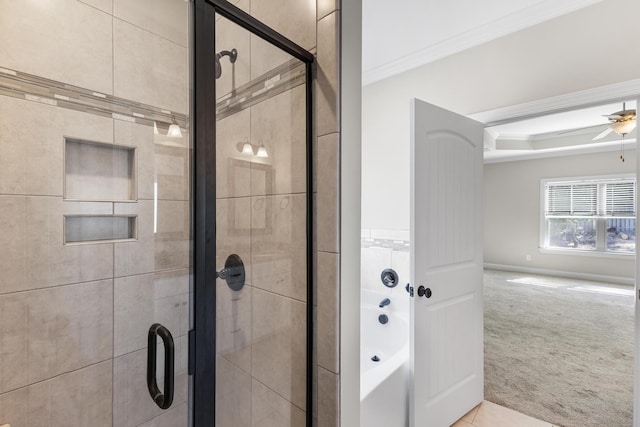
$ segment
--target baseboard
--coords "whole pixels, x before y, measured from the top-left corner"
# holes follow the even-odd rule
[[[484,263],[484,269],[490,269],[523,273],[545,275],[570,278],[603,282],[635,286],[635,279],[624,277],[600,275],[567,271],[535,268],[489,263]]]

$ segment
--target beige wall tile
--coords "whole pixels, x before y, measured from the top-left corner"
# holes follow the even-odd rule
[[[244,141],[250,142],[250,109],[246,109],[217,122],[216,135],[216,198],[250,196],[250,181],[251,165],[247,156],[241,153]]]
[[[114,19],[114,37],[113,46],[114,68],[114,95],[163,108],[183,114],[187,112],[188,90],[188,52],[186,48],[134,26],[119,19]]]
[[[118,145],[131,147],[135,147],[135,154],[134,175],[135,181],[133,199],[153,199],[154,193],[154,146],[153,141],[154,135],[152,127],[120,120],[114,120],[114,142]]]
[[[174,405],[157,417],[145,423],[140,425],[140,427],[172,427],[188,425],[189,415],[188,403],[184,403],[179,405]]]
[[[252,195],[296,193],[303,193],[306,189],[306,144],[305,87],[299,86],[258,104],[251,109],[251,142],[257,146],[264,144],[270,157],[262,159],[258,158],[252,159],[251,169],[252,181]]]
[[[46,427],[59,426],[82,427],[87,426],[106,427],[112,425],[111,413],[112,373],[112,364],[110,360],[69,373],[23,388],[0,395],[0,412],[3,421],[15,427]]]
[[[252,223],[251,248],[252,286],[263,289],[303,301],[306,301],[307,288],[306,283],[306,195],[293,195],[258,197],[252,198]]]
[[[17,2],[5,1],[0,4],[0,40],[4,40],[0,47],[0,55],[4,67],[37,75],[70,84],[110,94],[112,90],[112,19],[110,15],[88,5],[72,0],[60,0],[53,2]]]
[[[155,246],[153,228],[153,201],[147,200],[140,200],[135,205],[131,204],[126,208],[135,208],[138,214],[138,224],[137,228],[138,240],[133,242],[114,243],[114,277],[131,276],[129,275],[148,273],[155,271]],[[124,213],[116,209],[116,214]],[[119,209],[119,204],[115,206]]]
[[[216,350],[217,354],[247,373],[251,373],[251,355],[252,333],[251,323],[252,315],[252,287],[248,285],[244,286],[240,291],[232,291],[222,279],[216,279]]]
[[[0,270],[2,273],[0,276],[0,294],[27,289],[26,273],[27,253],[27,243],[25,237],[27,233],[26,212],[26,197],[14,196],[0,196],[0,247],[2,247],[2,256],[0,256]]]
[[[189,224],[190,218],[189,203],[185,201],[180,201],[158,200],[157,231],[155,235],[155,269],[158,270],[186,268],[189,266],[190,246],[190,228]]]
[[[251,1],[251,15],[304,48],[309,49],[315,46],[315,36],[316,6],[315,1],[311,0],[298,1],[284,0]],[[286,14],[282,12],[286,10]]]
[[[157,198],[163,200],[187,200],[189,196],[189,155],[186,131],[183,130],[183,139],[170,138],[165,135],[154,135],[153,127],[114,119],[115,131],[115,140],[117,144],[136,147],[136,170],[138,199],[154,199],[154,182],[157,182]]]
[[[339,12],[334,12],[318,21],[317,74],[315,93],[316,97],[316,109],[317,113],[316,122],[318,135],[324,135],[334,132],[339,132],[340,128],[339,119],[340,115],[339,108],[339,51]]]
[[[94,141],[111,142],[113,138],[113,125],[111,119],[70,110],[64,110],[45,104],[8,97],[0,97],[0,114],[3,118],[0,128],[0,194],[57,195],[62,195],[63,185],[63,165],[64,137],[69,136]]]
[[[147,350],[140,350],[114,359],[113,406],[113,426],[132,427],[150,421],[164,412],[150,398],[146,382],[146,364]],[[188,380],[186,372],[176,372],[174,400],[172,406],[176,407],[187,401],[188,387]],[[176,360],[182,359],[179,353],[181,347],[176,346]],[[157,366],[160,371],[164,362],[159,361]],[[162,381],[158,381],[159,388],[163,388]],[[159,354],[162,347],[159,343]]]
[[[221,357],[217,357],[216,362],[216,416],[215,425],[221,427],[251,427],[251,411],[248,407],[248,402],[251,402],[252,396],[252,377]]]
[[[26,221],[28,225],[25,235],[20,237],[27,243],[27,258],[26,285],[23,289],[35,289],[51,286],[98,280],[111,277],[113,272],[113,249],[112,244],[63,245],[63,203],[60,197],[27,197],[26,202]]]
[[[317,351],[318,365],[335,373],[339,373],[339,325],[338,321],[339,295],[339,255],[330,253],[319,252],[317,273],[318,278],[317,323],[318,334]]]
[[[152,200],[141,200],[134,204],[116,204],[116,214],[125,213],[131,213],[132,209],[138,212],[138,240],[134,242],[115,243],[115,277],[129,276],[163,270],[186,268],[189,264],[189,247],[190,243],[189,210],[188,202],[162,200],[158,201],[156,232],[154,234],[154,209]]]
[[[140,158],[139,165],[150,163],[154,166],[154,178],[157,183],[157,198],[161,200],[189,200],[189,183],[190,181],[189,172],[190,153],[186,147],[174,147],[156,143],[154,146],[154,155],[150,159]]]
[[[189,317],[189,281],[188,270],[177,270],[168,272],[138,275],[114,279],[114,356],[118,356],[147,347],[147,335],[150,326],[157,322],[168,328],[175,340],[187,334]]]
[[[280,396],[259,382],[254,380],[252,390],[251,411],[252,427],[303,427],[306,425],[305,412]]]
[[[294,59],[291,55],[255,35],[251,35],[251,79],[255,79],[279,66],[284,64]]]
[[[339,209],[339,134],[331,134],[318,138],[318,188],[316,208],[317,218],[317,247],[319,251],[334,252],[339,252],[339,223],[340,225]]]
[[[189,3],[182,0],[138,0],[134,1],[124,0],[113,0],[113,13],[115,17],[130,23],[169,40],[182,46],[187,47],[188,43]]]
[[[88,5],[92,6],[105,12],[109,14],[112,14],[113,8],[113,0],[77,0]]]
[[[317,0],[317,19],[319,20],[323,18],[327,15],[336,10],[340,9],[340,0]]]
[[[306,304],[281,296],[272,293],[254,289],[252,297],[253,301],[252,336],[253,340],[252,355],[252,373],[253,377],[298,407],[304,409],[306,401]]]
[[[339,409],[339,376],[320,367],[318,369],[318,427],[331,427],[340,426]]]
[[[236,89],[241,86],[249,82],[250,78],[251,55],[250,38],[250,32],[222,17],[217,15],[216,22],[216,52],[220,52],[224,50],[230,51],[235,48],[237,52],[236,62],[232,64],[228,56],[224,56],[221,61],[222,72],[220,78],[216,79],[216,96],[219,98],[230,93],[232,89]],[[247,11],[249,7],[249,0],[241,0],[235,5]]]
[[[227,257],[232,254],[236,254],[240,256],[244,264],[247,283],[251,283],[251,215],[251,198],[247,197],[240,198],[218,199],[216,203],[216,270],[219,271],[224,268]]]
[[[3,319],[2,335],[0,339],[3,349],[3,358],[0,367],[0,391],[7,391],[53,377],[62,373],[72,371],[109,358],[112,351],[112,314],[113,306],[111,281],[108,280],[0,296],[0,308]]]

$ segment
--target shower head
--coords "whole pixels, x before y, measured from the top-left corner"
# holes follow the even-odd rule
[[[215,78],[217,79],[221,77],[222,73],[222,69],[221,65],[220,60],[223,56],[229,56],[231,64],[234,64],[237,58],[237,51],[235,48],[230,51],[224,50],[215,54]]]

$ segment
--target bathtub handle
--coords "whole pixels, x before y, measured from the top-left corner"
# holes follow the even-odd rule
[[[173,337],[168,329],[159,323],[155,323],[150,328],[148,334],[148,345],[147,349],[148,353],[147,362],[147,380],[148,390],[153,401],[162,409],[168,409],[172,404],[174,392],[174,357],[175,349]],[[157,341],[159,335],[164,343],[164,394],[159,390],[156,379]]]

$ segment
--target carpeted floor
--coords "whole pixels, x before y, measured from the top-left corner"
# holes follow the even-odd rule
[[[633,288],[616,285],[608,288],[599,283],[486,270],[484,279],[485,329],[485,399],[559,426],[570,427],[623,427],[632,425],[633,371],[633,329],[634,323]]]

